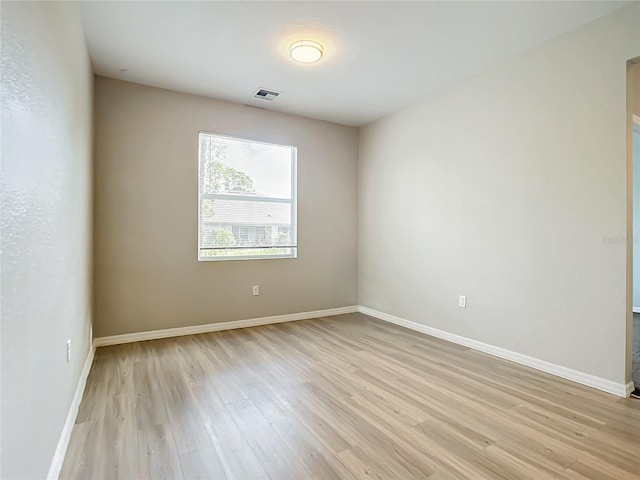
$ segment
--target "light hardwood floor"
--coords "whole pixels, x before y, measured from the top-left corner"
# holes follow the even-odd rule
[[[101,348],[97,352],[60,478],[183,479],[208,478],[261,479],[493,479],[640,479],[640,400],[618,398],[460,346],[356,314]]]

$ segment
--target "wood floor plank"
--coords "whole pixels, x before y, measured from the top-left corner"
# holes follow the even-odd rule
[[[317,441],[334,454],[349,448],[352,446],[339,432],[331,415],[324,415],[308,402],[303,401],[301,397],[295,393],[295,388],[291,387],[288,389],[273,389],[270,385],[267,392],[276,397],[281,404],[287,408],[288,413],[298,419],[298,420]]]
[[[233,420],[223,404],[203,406],[206,419],[205,425],[209,433],[211,442],[226,473],[227,478],[242,480],[246,479],[265,480],[270,479],[261,463],[238,426]]]
[[[193,480],[221,480],[228,477],[220,460],[214,448],[211,446],[205,448],[193,451],[180,455],[180,462],[182,469],[182,474],[184,479]]]
[[[356,314],[98,348],[59,478],[88,479],[223,479],[252,480],[337,479],[522,480],[640,479],[640,400],[622,399],[464,347]]]
[[[156,425],[143,430],[139,430],[137,434],[138,444],[138,456],[140,467],[138,478],[151,480],[159,478],[183,479],[182,471],[178,454],[173,438],[171,427],[168,425]]]
[[[89,440],[89,436],[93,429],[93,422],[82,422],[74,425],[62,470],[59,478],[76,479],[88,478],[90,472],[94,471],[91,464],[91,457],[90,449],[85,447],[90,445]]]
[[[280,438],[276,432],[264,419],[249,400],[239,400],[226,404],[232,417],[245,436],[246,440],[253,450],[270,478],[275,479],[279,478],[283,480],[313,478],[311,474],[299,461],[292,452]]]

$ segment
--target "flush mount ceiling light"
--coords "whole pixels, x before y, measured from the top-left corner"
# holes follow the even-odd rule
[[[290,55],[293,60],[300,63],[314,63],[318,61],[323,57],[324,49],[320,43],[309,40],[302,40],[294,42],[290,45],[289,50]]]

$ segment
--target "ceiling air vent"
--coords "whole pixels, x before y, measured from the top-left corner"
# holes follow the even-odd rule
[[[252,96],[255,98],[271,101],[275,100],[274,99],[280,95],[280,92],[264,89],[260,89]]]

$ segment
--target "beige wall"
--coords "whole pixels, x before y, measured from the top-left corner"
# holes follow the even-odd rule
[[[102,336],[244,319],[353,305],[357,303],[357,129],[186,94],[97,77],[95,96],[96,129],[95,160],[95,334]],[[197,170],[198,134],[200,130],[298,147],[298,230],[299,252],[297,259],[197,262]],[[260,285],[260,296],[251,296],[251,285]]]
[[[626,195],[625,108],[627,60],[640,54],[640,4],[635,4],[519,56],[456,87],[429,102],[412,106],[360,130],[359,189],[359,298],[362,305],[463,336],[620,383],[630,378],[625,370],[626,316]],[[460,294],[467,295],[467,309],[457,307]]]
[[[41,479],[46,477],[90,346],[91,174],[91,137],[92,73],[75,5],[66,3],[1,2],[2,43],[1,220],[2,339],[1,344],[2,388],[1,409],[2,479]],[[72,340],[71,363],[66,362],[66,339]]]

